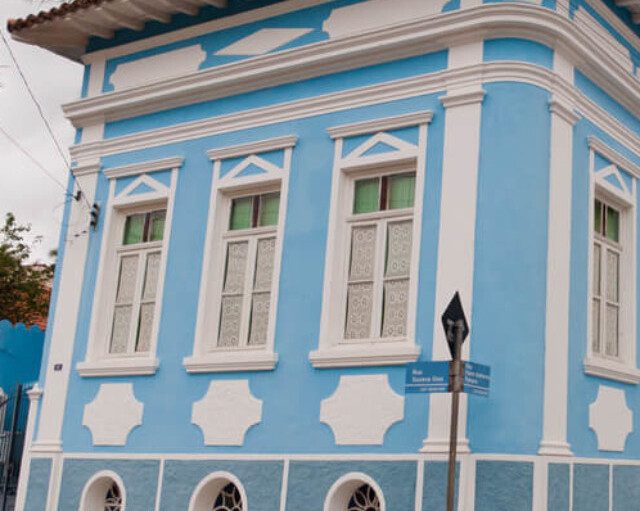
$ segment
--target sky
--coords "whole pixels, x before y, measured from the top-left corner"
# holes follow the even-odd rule
[[[58,181],[66,186],[68,173],[65,163],[57,151],[34,104],[21,80],[4,43],[0,40],[0,180],[0,221],[4,222],[6,212],[13,212],[20,224],[31,224],[32,230],[27,240],[33,243],[33,261],[49,261],[49,251],[57,248],[66,192],[17,148],[1,131],[5,130],[14,139]],[[7,19],[21,17],[41,9],[50,8],[62,2],[57,0],[0,0],[0,28],[7,39],[31,87],[65,152],[73,142],[75,130],[62,114],[61,105],[79,98],[80,94],[83,70],[82,66],[39,48],[10,40],[6,30]]]

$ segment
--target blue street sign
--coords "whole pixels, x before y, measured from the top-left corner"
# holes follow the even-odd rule
[[[407,364],[405,388],[405,393],[445,393],[449,391],[449,361],[437,361],[435,362],[419,362]]]
[[[489,395],[490,379],[490,367],[485,365],[469,362],[464,362],[464,373],[463,392],[470,394],[486,397]]]

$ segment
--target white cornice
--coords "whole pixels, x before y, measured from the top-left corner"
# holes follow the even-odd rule
[[[573,126],[581,117],[575,112],[574,108],[563,100],[556,98],[552,98],[549,102],[549,109],[552,113],[556,114],[562,118],[567,122]]]
[[[586,3],[589,5],[607,22],[631,45],[638,51],[640,52],[640,39],[633,30],[628,27],[625,23],[600,0],[586,0]]]
[[[107,178],[111,179],[137,175],[162,170],[171,170],[178,169],[183,165],[184,158],[180,157],[172,157],[163,159],[139,163],[118,167],[111,168],[104,170],[104,174]]]
[[[430,123],[434,114],[430,111],[421,111],[409,114],[390,117],[357,123],[328,128],[327,130],[330,136],[335,139],[397,129],[424,124]]]
[[[640,178],[640,166],[635,164],[606,144],[598,138],[594,136],[589,136],[588,141],[589,147],[596,152],[603,156],[617,166],[632,174],[635,178]]]
[[[239,145],[213,149],[207,152],[208,155],[211,160],[218,160],[243,156],[278,150],[288,148],[295,146],[297,140],[297,136],[284,136],[280,137]]]
[[[534,6],[506,4],[488,4],[478,7],[420,19],[369,32],[331,40],[208,69],[191,74],[131,89],[76,101],[65,106],[65,113],[76,127],[126,118],[293,82],[313,77],[426,53],[454,45],[470,33],[481,35],[488,33],[493,37],[518,37],[533,40],[556,48],[571,57],[571,61],[596,83],[630,110],[640,116],[640,82],[619,63],[599,47],[597,41],[581,31],[574,23],[551,10]]]
[[[101,167],[99,160],[96,158],[94,162],[89,163],[79,164],[71,169],[71,171],[75,177],[78,177],[88,175],[95,174],[99,172]]]
[[[450,92],[440,98],[442,105],[446,108],[451,108],[468,105],[477,104],[482,102],[486,93],[482,88],[476,88],[472,90],[463,90]]]
[[[376,85],[271,106],[162,128],[110,139],[77,145],[71,148],[71,154],[74,159],[83,161],[101,156],[126,152],[262,126],[411,97],[443,92],[448,84],[452,87],[472,81],[495,82],[518,82],[531,84],[548,90],[557,98],[576,108],[580,113],[635,153],[640,154],[640,137],[581,93],[570,84],[548,70],[534,65],[515,62],[492,62],[460,69],[444,71]]]

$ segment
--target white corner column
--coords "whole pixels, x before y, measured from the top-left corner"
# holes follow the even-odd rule
[[[475,233],[482,102],[485,94],[480,83],[471,83],[461,88],[449,89],[441,101],[446,110],[442,178],[440,221],[432,360],[450,360],[450,355],[441,323],[439,318],[457,290],[460,294],[467,319],[471,322],[472,306]],[[428,435],[420,451],[432,453],[448,453],[451,406],[451,394],[431,394],[430,398],[428,426]],[[478,64],[482,62],[482,41],[450,48],[449,68],[460,68]],[[466,433],[467,417],[467,396],[461,393],[458,438],[458,450],[462,453],[469,453],[469,447]],[[463,344],[463,359],[469,359],[470,338]],[[473,326],[471,325],[471,339],[473,336]]]
[[[567,439],[568,352],[569,348],[569,318],[572,178],[573,128],[578,119],[569,101],[557,93],[562,90],[561,85],[551,98],[549,106],[551,114],[548,231],[548,242],[546,296],[545,345],[543,424],[542,439],[540,443],[539,455],[568,456],[572,455]],[[556,51],[554,69],[564,79],[572,79],[573,69]]]
[[[28,418],[24,436],[23,452],[20,467],[20,475],[16,494],[15,511],[23,511],[25,503],[26,494],[29,476],[30,475],[31,447],[36,419],[38,411],[39,402],[42,395],[42,391],[36,384],[32,389],[27,392],[29,400]]]

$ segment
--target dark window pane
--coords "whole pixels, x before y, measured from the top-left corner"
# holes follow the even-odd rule
[[[148,238],[148,241],[159,241],[163,240],[164,230],[165,226],[166,210],[161,210],[159,211],[155,211],[150,214]]]
[[[611,207],[606,207],[606,237],[611,240],[615,242],[619,242],[619,212]]]
[[[596,199],[594,203],[594,232],[601,234],[603,234],[602,221],[602,203]]]

